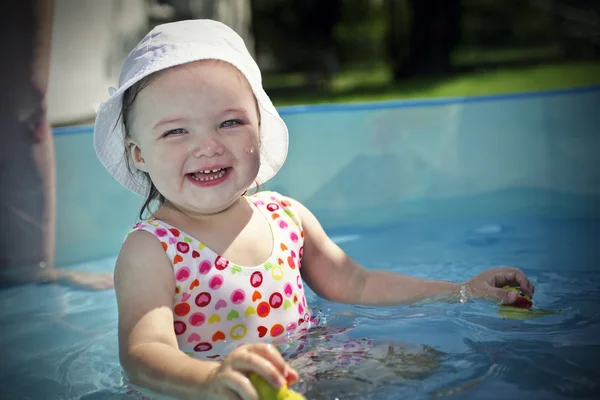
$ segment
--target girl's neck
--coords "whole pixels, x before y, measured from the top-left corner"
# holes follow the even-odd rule
[[[202,226],[217,226],[233,219],[239,218],[242,214],[246,214],[250,208],[245,196],[241,196],[226,208],[218,212],[212,213],[198,213],[188,210],[182,209],[167,200],[153,215],[156,218],[164,221],[172,225],[181,225],[185,226],[189,225]]]

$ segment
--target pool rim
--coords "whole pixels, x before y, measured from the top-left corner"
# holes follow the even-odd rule
[[[539,98],[577,94],[591,93],[600,91],[600,85],[592,85],[583,87],[533,91],[508,93],[502,94],[467,96],[392,100],[361,102],[299,105],[277,107],[279,114],[283,116],[290,115],[312,113],[334,112],[345,111],[358,111],[397,108],[426,107],[498,101]],[[88,124],[84,125],[71,125],[52,128],[53,136],[58,136],[76,134],[93,133],[94,124]]]

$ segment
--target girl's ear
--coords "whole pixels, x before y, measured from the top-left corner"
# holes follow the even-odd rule
[[[145,168],[145,163],[140,146],[132,139],[129,136],[126,140],[127,151],[136,168],[144,172],[149,172]]]

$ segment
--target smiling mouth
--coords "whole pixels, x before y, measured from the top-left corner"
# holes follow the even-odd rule
[[[193,180],[200,182],[206,182],[221,178],[227,173],[230,168],[217,168],[219,169],[214,169],[198,171],[197,172],[188,174]]]

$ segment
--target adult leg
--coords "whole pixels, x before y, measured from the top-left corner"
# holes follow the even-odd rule
[[[108,274],[97,274],[74,271],[61,271],[54,268],[55,229],[56,220],[55,165],[53,140],[46,110],[46,96],[49,74],[52,22],[55,0],[22,0],[3,11],[4,20],[0,25],[1,37],[7,38],[3,43],[6,60],[0,64],[0,220],[0,279],[3,284],[15,284],[36,281],[60,281],[93,288],[106,288],[112,286],[112,276]]]

